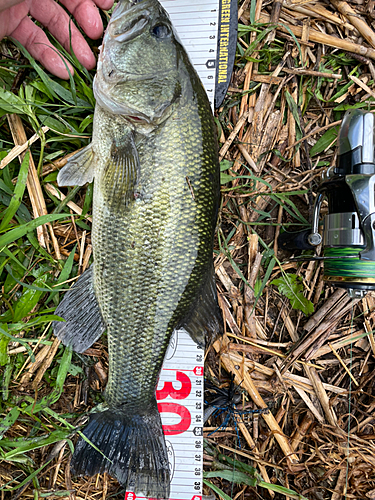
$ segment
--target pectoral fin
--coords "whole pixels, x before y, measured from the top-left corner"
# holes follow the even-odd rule
[[[202,288],[188,315],[180,325],[188,332],[190,336],[200,347],[204,347],[207,339],[209,343],[213,342],[217,337],[223,333],[223,322],[221,312],[218,304],[216,287],[214,275],[213,265]]]
[[[56,309],[55,314],[65,319],[65,322],[55,321],[53,324],[54,335],[61,340],[64,345],[69,346],[75,351],[81,353],[90,347],[102,334],[106,328],[95,294],[93,280],[93,265],[89,269],[84,272],[70,290],[66,294]]]
[[[103,194],[110,207],[126,206],[130,200],[134,200],[134,189],[136,184],[140,166],[138,153],[133,133],[130,131],[127,135],[120,139],[114,140],[112,145],[111,152],[108,162],[104,169],[102,186]]]
[[[57,178],[57,182],[59,186],[81,186],[87,183],[92,183],[94,176],[94,156],[91,143],[83,149],[70,158],[65,166],[60,171]]]

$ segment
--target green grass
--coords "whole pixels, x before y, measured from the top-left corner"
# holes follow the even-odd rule
[[[74,216],[77,231],[90,229],[84,217],[91,208],[92,188],[71,189],[64,203],[43,192],[48,214],[34,219],[26,183],[30,154],[28,150],[21,165],[17,157],[0,171],[0,381],[0,461],[12,477],[0,489],[7,496],[30,486],[34,489],[35,498],[46,498],[51,495],[39,481],[56,456],[43,456],[42,450],[63,440],[67,443],[65,455],[73,448],[70,437],[76,426],[74,422],[78,414],[66,412],[61,397],[83,369],[72,362],[72,353],[61,344],[36,388],[31,381],[22,382],[29,361],[33,362],[43,346],[52,346],[53,340],[51,321],[60,319],[53,314],[62,292],[69,287],[65,282],[78,274],[78,264],[73,260],[77,243],[73,240],[64,248],[71,255],[63,260],[56,260],[51,240],[46,248],[42,247],[36,233],[36,228],[49,222],[57,222],[61,228],[71,223],[72,217],[66,202],[72,199],[83,207],[83,217]],[[68,83],[49,76],[17,43],[17,48],[3,43],[10,58],[0,61],[0,160],[4,158],[14,143],[8,127],[5,113],[20,115],[28,138],[36,132],[41,138],[31,146],[31,152],[36,163],[42,189],[45,183],[56,181],[57,171],[43,177],[43,165],[87,145],[91,135],[94,106],[91,75],[72,57],[68,56],[76,71]],[[15,75],[26,75],[16,92],[12,87]],[[56,496],[68,496],[70,492],[59,487]],[[50,128],[45,134],[41,129],[42,125]]]

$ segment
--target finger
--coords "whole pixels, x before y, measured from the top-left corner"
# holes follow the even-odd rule
[[[114,4],[114,0],[94,0],[95,4],[100,8],[104,10],[109,10],[113,5]]]
[[[60,78],[67,79],[69,78],[69,74],[64,63],[64,60],[72,74],[74,73],[72,66],[65,59],[63,60],[61,55],[52,46],[44,32],[38,27],[27,17],[25,17],[14,31],[10,35],[21,43],[32,56],[37,60],[48,70],[56,76]]]
[[[0,0],[0,12],[4,11],[4,10],[9,8],[22,2],[24,0]]]
[[[17,27],[24,17],[28,15],[29,8],[26,2],[22,2],[0,13],[0,40],[4,37],[10,35]]]
[[[97,39],[101,37],[103,33],[103,24],[98,9],[92,0],[60,0],[63,5],[68,9],[75,18],[78,23],[88,36],[93,39]]]
[[[73,50],[78,60],[88,69],[94,68],[96,64],[95,58],[89,46],[77,28],[62,7],[52,0],[31,0],[30,13],[34,18],[40,22],[54,35],[67,51],[70,51],[70,41]]]

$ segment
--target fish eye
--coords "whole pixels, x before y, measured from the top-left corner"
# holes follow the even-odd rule
[[[157,38],[167,38],[169,35],[170,37],[171,32],[170,28],[167,25],[163,24],[157,24],[152,28],[151,33]]]

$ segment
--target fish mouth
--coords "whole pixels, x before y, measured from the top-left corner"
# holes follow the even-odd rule
[[[109,27],[109,36],[118,43],[128,42],[143,32],[147,25],[151,22],[156,10],[159,15],[160,11],[160,8],[157,2],[153,0],[120,0],[115,9],[111,17],[111,21]]]
[[[134,20],[129,22],[125,28],[122,26],[119,28],[114,25],[112,27],[110,34],[115,41],[120,43],[122,42],[129,41],[141,34],[149,22],[147,18],[142,15],[138,20]]]

